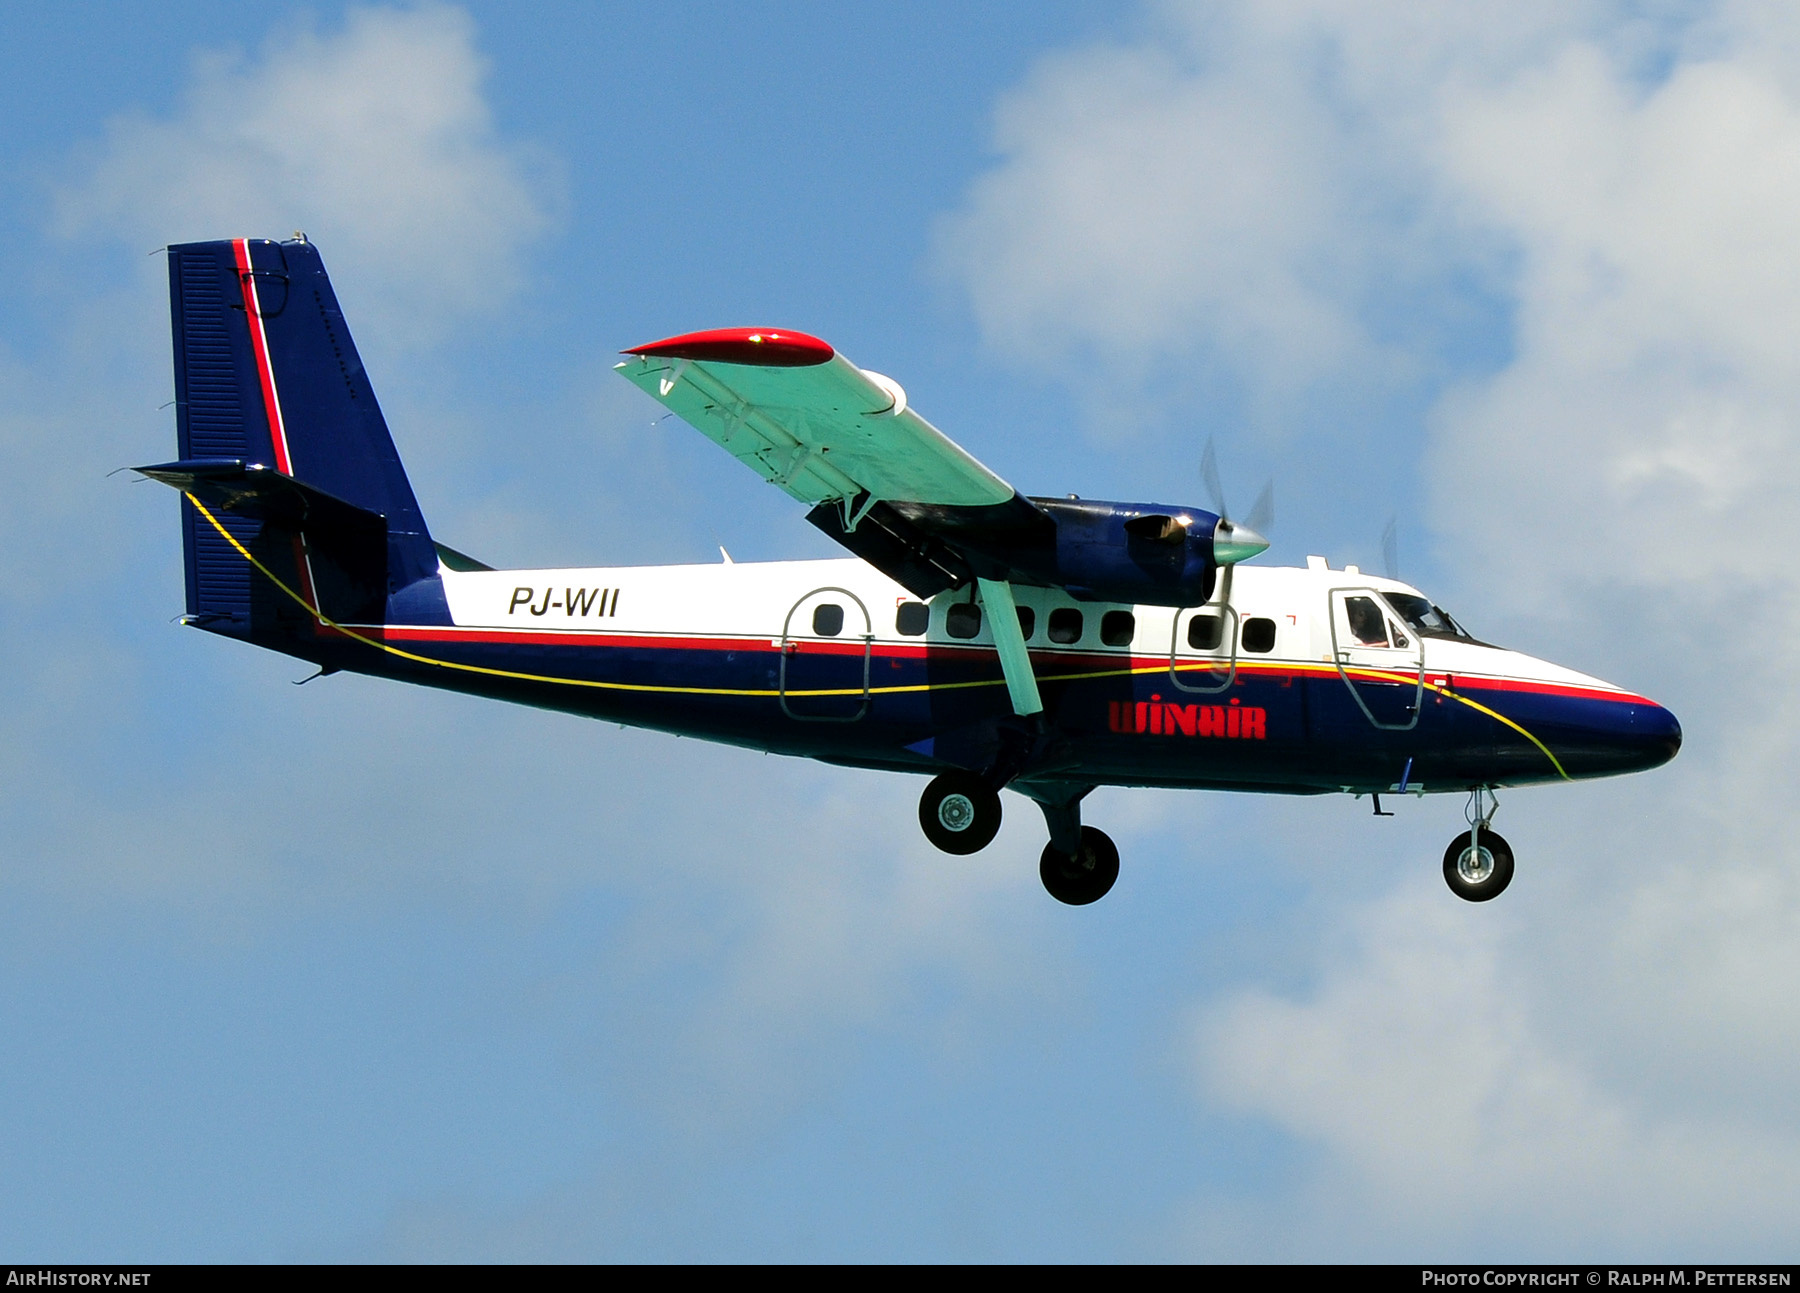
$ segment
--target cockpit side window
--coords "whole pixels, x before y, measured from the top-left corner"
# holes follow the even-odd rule
[[[1363,596],[1346,597],[1344,604],[1348,626],[1359,645],[1385,647],[1389,645],[1385,619],[1373,598]]]

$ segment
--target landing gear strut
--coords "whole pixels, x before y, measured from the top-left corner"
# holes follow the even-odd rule
[[[1087,785],[1060,783],[1036,783],[1026,792],[1041,805],[1051,837],[1040,858],[1040,879],[1051,896],[1068,905],[1086,905],[1097,901],[1111,889],[1119,874],[1119,850],[1104,832],[1080,822],[1080,802],[1094,787]]]
[[[1467,814],[1471,829],[1456,837],[1447,848],[1443,862],[1444,877],[1451,890],[1466,901],[1481,902],[1493,899],[1506,889],[1514,874],[1514,854],[1505,839],[1488,827],[1497,809],[1497,800],[1490,789],[1478,786],[1472,791]]]
[[[971,773],[949,772],[934,778],[925,789],[919,805],[919,820],[926,836],[935,847],[950,854],[965,855],[978,852],[992,842],[1001,826],[1002,810],[998,794],[979,777]]]

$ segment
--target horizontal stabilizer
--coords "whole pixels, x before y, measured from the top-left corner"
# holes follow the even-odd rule
[[[266,572],[280,567],[301,588],[321,619],[339,623],[379,623],[390,591],[389,519],[271,468],[233,458],[183,459],[134,469],[142,475],[174,487],[214,515],[206,523],[192,516],[196,534],[208,539],[215,530],[234,555],[219,548],[220,558],[231,571],[243,570],[242,557],[262,563]],[[253,610],[247,583],[236,606],[190,607],[191,621],[211,626],[221,618],[249,620]]]
[[[290,529],[329,532],[348,538],[362,538],[386,544],[387,518],[331,495],[293,477],[267,467],[234,459],[188,459],[135,468],[140,475],[169,485],[212,506],[243,515],[274,521]]]

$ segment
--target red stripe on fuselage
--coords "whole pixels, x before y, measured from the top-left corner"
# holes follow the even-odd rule
[[[1457,674],[1452,676],[1453,684],[1450,689],[1454,692],[1464,692],[1476,690],[1501,691],[1607,700],[1625,703],[1653,705],[1658,704],[1646,697],[1618,690],[1602,689],[1524,679],[1497,678],[1488,676],[1476,677]],[[1436,681],[1443,686],[1441,674]]]
[[[276,470],[287,475],[294,475],[269,354],[247,239],[240,239],[233,242],[246,313],[275,459]]]
[[[780,647],[769,637],[740,638],[634,634],[599,631],[564,632],[491,628],[393,625],[356,627],[357,634],[384,641],[397,641],[556,646],[595,649],[623,648],[690,651],[730,651],[779,653]],[[1657,702],[1630,692],[1532,680],[1452,673],[1452,692],[1465,694],[1500,691],[1652,705]],[[1049,674],[1069,670],[1133,670],[1146,678],[1167,668],[1167,657],[1145,657],[1108,654],[1031,652],[1034,665]],[[926,645],[875,642],[871,651],[874,659],[978,658],[998,661],[992,647],[937,643]],[[1274,681],[1336,676],[1335,668],[1292,662],[1249,663],[1239,660],[1236,675]],[[862,655],[862,643],[801,639],[792,643],[808,654]],[[1428,685],[1444,686],[1444,673],[1426,673]],[[1355,669],[1352,676],[1365,683],[1387,680],[1363,676]]]

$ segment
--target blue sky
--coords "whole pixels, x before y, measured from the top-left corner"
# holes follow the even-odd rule
[[[1036,6],[1028,31],[1002,6],[588,6],[299,9],[114,4],[1,14],[0,449],[14,493],[0,516],[0,691],[0,1249],[10,1260],[1305,1259],[1793,1258],[1800,1189],[1799,1053],[1800,891],[1791,836],[1800,381],[1800,26],[1780,6],[1521,5],[1495,14],[1301,0],[1285,5]],[[1039,818],[1014,798],[997,844],[971,860],[937,855],[915,830],[916,781],[825,768],[338,675],[297,689],[294,663],[180,629],[179,542],[167,491],[105,473],[173,451],[163,243],[303,228],[320,244],[435,533],[497,565],[832,556],[795,509],[607,371],[619,348],[683,329],[757,322],[805,328],[905,384],[914,407],[1027,492],[1200,499],[1199,450],[1214,435],[1235,498],[1277,480],[1276,559],[1378,562],[1383,525],[1399,517],[1402,571],[1482,634],[1658,696],[1682,717],[1689,742],[1674,766],[1636,779],[1506,795],[1500,819],[1521,866],[1501,903],[1459,904],[1436,873],[1461,804],[1432,798],[1377,822],[1357,803],[1102,790],[1088,813],[1120,842],[1125,875],[1096,908],[1062,909],[1038,889]]]

